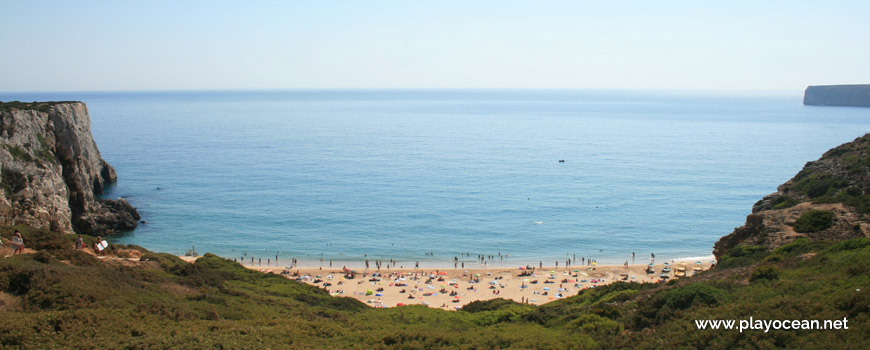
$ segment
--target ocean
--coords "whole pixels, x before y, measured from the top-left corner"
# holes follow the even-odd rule
[[[594,258],[600,263],[620,264],[625,261],[647,263],[652,252],[660,259],[709,259],[714,242],[745,222],[753,204],[829,149],[870,131],[870,109],[802,106],[800,91],[778,93],[736,92],[563,90],[291,90],[283,91],[209,91],[0,93],[0,100],[81,100],[89,106],[93,134],[103,157],[116,168],[120,180],[104,196],[125,198],[138,208],[146,222],[133,231],[113,236],[111,242],[138,245],[154,251],[182,254],[189,248],[230,258],[278,259],[284,265],[293,257],[309,265],[361,266],[365,259],[393,259],[407,267],[417,261],[424,267],[453,267],[454,256],[476,268],[478,255],[494,256],[487,264],[510,266],[563,263],[568,258]]]

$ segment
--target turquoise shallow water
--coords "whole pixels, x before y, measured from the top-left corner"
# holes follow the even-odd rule
[[[453,257],[464,253],[506,255],[503,265],[549,263],[572,256],[597,258],[601,263],[623,263],[635,251],[641,263],[652,252],[663,258],[710,255],[714,241],[743,223],[753,204],[830,148],[870,131],[870,109],[802,106],[800,94],[609,91],[464,90],[334,91],[296,91],[0,93],[0,100],[82,100],[88,104],[95,138],[105,159],[117,168],[120,180],[106,196],[124,196],[139,209],[147,225],[113,238],[113,242],[138,244],[153,250],[180,254],[194,244],[199,253],[210,252],[229,257],[296,258],[305,261],[358,265],[367,257],[421,262],[424,266],[452,266]]]

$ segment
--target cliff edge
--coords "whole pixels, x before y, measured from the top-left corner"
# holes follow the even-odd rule
[[[779,247],[802,237],[812,240],[843,240],[870,236],[870,133],[825,152],[817,161],[808,162],[796,176],[778,187],[777,192],[764,197],[753,206],[752,214],[747,217],[745,225],[735,229],[732,233],[721,238],[714,246],[714,254],[719,259],[739,246],[747,246],[769,250]]]
[[[104,234],[135,229],[140,218],[137,210],[124,200],[98,199],[107,185],[118,180],[114,168],[102,159],[91,134],[89,117],[86,105],[80,102],[38,102],[30,103],[9,102],[0,104],[0,189],[0,225],[24,224],[34,227],[65,233]]]
[[[843,106],[870,107],[870,83],[863,85],[839,85],[817,86],[809,86],[805,91],[803,105],[831,106]]]

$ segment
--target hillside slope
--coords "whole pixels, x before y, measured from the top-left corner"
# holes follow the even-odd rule
[[[713,252],[719,259],[730,250],[741,244],[762,246],[769,250],[791,242],[802,237],[815,240],[824,239],[840,240],[870,236],[870,169],[870,133],[826,152],[819,160],[808,162],[796,176],[780,186],[776,192],[765,197],[754,205],[752,214],[747,217],[746,224],[718,241]]]

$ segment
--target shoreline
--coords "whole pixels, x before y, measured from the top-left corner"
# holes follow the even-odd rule
[[[531,261],[509,258],[501,261],[496,254],[493,259],[476,260],[467,256],[456,261],[451,259],[435,260],[424,259],[416,260],[394,260],[394,264],[390,265],[390,259],[369,258],[369,269],[376,269],[376,264],[379,260],[383,266],[389,265],[392,269],[461,269],[480,269],[513,268],[521,266],[527,266],[541,268],[563,268],[567,262],[571,268],[581,268],[592,267],[591,262],[597,262],[599,267],[608,266],[624,266],[612,258],[597,259],[593,257],[589,258],[578,256],[579,263],[574,259],[564,258],[556,260],[538,260]],[[231,260],[249,268],[307,268],[340,269],[344,267],[361,270],[366,268],[366,258],[350,259],[307,259],[294,259],[290,257],[266,254],[260,255],[247,255],[243,257],[228,257],[214,254]],[[648,255],[644,257],[638,256],[634,259],[621,259],[631,265],[645,266],[651,262],[658,264],[666,262],[672,263],[691,262],[701,261],[705,264],[716,260],[713,254],[706,255],[662,258],[657,256],[652,260]],[[181,254],[175,254],[181,258],[190,258]]]
[[[653,265],[654,274],[647,274],[647,264],[614,265],[566,266],[496,266],[455,268],[451,267],[392,268],[325,267],[304,265],[288,266],[263,266],[243,264],[246,268],[267,273],[274,273],[327,290],[331,295],[354,298],[372,307],[392,307],[408,305],[420,305],[447,310],[456,310],[471,302],[501,298],[534,305],[540,305],[577,294],[580,290],[599,287],[619,281],[644,283],[661,281],[660,275],[666,262],[670,265],[669,279],[673,278],[678,267],[685,266],[687,277],[692,275],[697,261],[674,261],[660,262]],[[713,262],[700,260],[702,271],[709,270]],[[193,262],[197,257],[180,256],[184,261]]]

